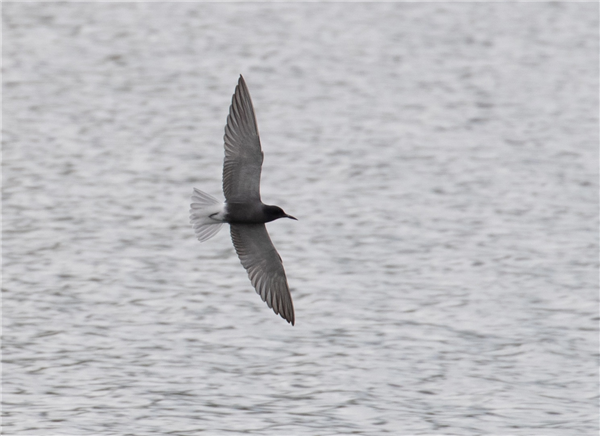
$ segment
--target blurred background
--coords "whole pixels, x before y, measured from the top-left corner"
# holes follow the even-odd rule
[[[596,435],[598,431],[598,3],[102,3],[4,3],[3,13],[3,422],[6,435],[254,434],[258,435],[427,434]],[[284,262],[296,309],[295,328],[274,314],[256,295],[233,249],[227,229],[200,245],[187,220],[193,186],[221,199],[222,137],[229,104],[240,73],[245,77],[254,102],[265,156],[262,181],[263,202],[280,206],[300,221],[279,220],[267,227]]]

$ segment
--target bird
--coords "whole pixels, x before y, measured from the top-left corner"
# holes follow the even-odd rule
[[[234,247],[242,265],[246,270],[251,283],[264,302],[291,325],[296,324],[293,303],[282,261],[268,234],[265,223],[282,218],[298,219],[287,214],[279,206],[267,205],[261,201],[260,190],[261,171],[264,155],[262,151],[254,109],[248,88],[242,75],[240,75],[230,106],[224,133],[224,145],[225,153],[223,171],[223,189],[225,200],[224,204],[201,190],[194,188],[191,199],[190,222],[199,241],[204,242],[217,234],[223,224],[228,223]]]

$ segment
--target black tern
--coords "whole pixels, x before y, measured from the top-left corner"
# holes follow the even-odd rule
[[[221,203],[211,196],[195,188],[191,200],[190,220],[199,241],[206,241],[216,234],[224,222],[229,224],[234,247],[243,266],[246,270],[253,286],[262,299],[276,313],[293,325],[295,321],[293,304],[281,258],[275,248],[266,229],[265,223],[281,218],[297,219],[285,213],[280,207],[262,204],[260,193],[260,180],[263,155],[254,111],[250,95],[244,79],[241,74],[232,99],[225,128],[224,141],[225,154],[223,172],[223,189],[226,203]]]

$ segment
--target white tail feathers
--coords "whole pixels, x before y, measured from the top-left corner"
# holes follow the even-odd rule
[[[194,230],[198,240],[202,242],[209,239],[218,233],[222,225],[224,216],[224,209],[223,204],[211,196],[195,188],[191,198],[190,221]]]

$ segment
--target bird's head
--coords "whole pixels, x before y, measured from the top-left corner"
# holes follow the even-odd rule
[[[264,208],[264,212],[267,217],[268,221],[272,221],[281,218],[289,218],[294,220],[298,219],[294,217],[285,213],[280,207],[276,206],[265,205]]]

